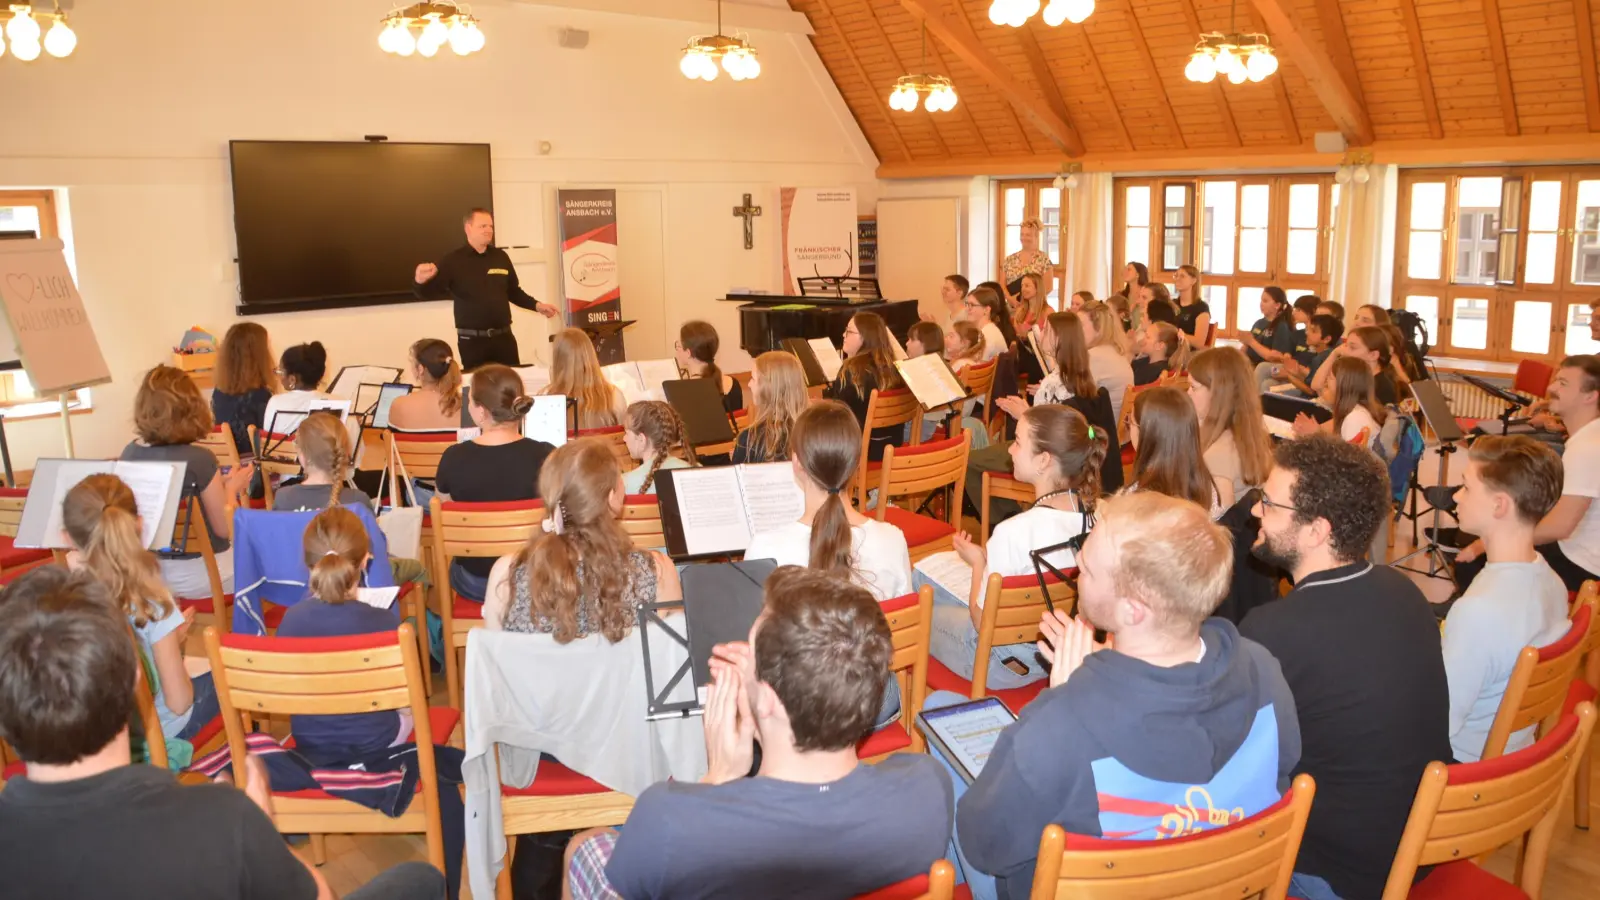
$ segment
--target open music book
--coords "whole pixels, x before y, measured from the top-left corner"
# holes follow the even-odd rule
[[[901,341],[890,331],[886,329],[891,345],[894,360],[904,360],[908,358],[907,354]]]
[[[795,480],[791,462],[661,470],[656,481],[669,555],[676,557],[736,554],[744,551],[755,534],[797,521],[805,510],[804,494]]]
[[[828,338],[813,338],[806,342],[811,348],[821,369],[823,374],[829,383],[836,379],[843,364],[843,360],[838,351]]]
[[[71,545],[63,533],[62,502],[70,489],[91,474],[114,474],[132,490],[141,519],[141,538],[148,549],[164,549],[170,546],[178,513],[186,466],[183,462],[53,459],[39,459],[35,466],[33,480],[20,518],[14,543],[18,547],[50,549],[72,549]]]
[[[328,389],[328,393],[334,397],[353,403],[357,400],[361,386],[366,385],[375,388],[384,384],[397,381],[401,373],[399,368],[382,366],[364,365],[342,367]],[[356,405],[363,410],[368,407]]]
[[[671,359],[657,359],[617,363],[602,367],[602,374],[622,392],[628,404],[644,400],[665,401],[661,385],[664,381],[680,379],[681,375],[675,361]]]
[[[931,410],[965,398],[967,393],[966,389],[951,371],[943,359],[933,354],[925,354],[917,358],[897,361],[895,365],[905,383],[925,410]]]
[[[1046,355],[1042,350],[1040,339],[1040,326],[1036,325],[1029,330],[1027,335],[1030,347],[1047,375],[1055,372],[1055,362],[1054,358]]]
[[[523,422],[523,436],[557,446],[565,444],[567,440],[567,412],[568,406],[567,397],[563,395],[540,395],[532,397],[533,405],[525,416]]]

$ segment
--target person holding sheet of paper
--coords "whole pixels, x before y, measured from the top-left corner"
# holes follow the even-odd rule
[[[295,345],[283,350],[277,372],[285,391],[273,396],[267,405],[259,428],[264,433],[289,435],[294,433],[305,414],[315,403],[332,399],[332,395],[319,389],[326,374],[327,353],[321,342],[314,341],[308,344]]]
[[[684,422],[673,407],[664,401],[640,401],[629,405],[624,425],[624,440],[631,456],[642,464],[623,474],[625,494],[656,494],[655,481],[657,473],[664,469],[676,469],[699,465],[693,446],[687,442]]]
[[[843,337],[841,350],[846,359],[833,383],[826,389],[826,396],[844,403],[855,416],[858,427],[864,427],[871,394],[875,391],[885,391],[905,388],[903,382],[894,365],[894,355],[887,325],[881,317],[872,312],[861,312],[854,315],[847,325]],[[897,426],[875,428],[871,434],[868,459],[872,461],[880,460],[886,448],[900,439],[903,430]]]
[[[162,365],[147,372],[135,396],[134,422],[137,438],[126,446],[119,457],[123,460],[177,462],[185,463],[182,503],[197,496],[225,593],[233,592],[233,563],[228,533],[228,503],[246,491],[255,468],[247,463],[223,476],[213,453],[194,443],[213,431],[210,410],[190,377],[178,368]],[[161,575],[174,596],[184,599],[211,599],[212,587],[200,547],[175,547],[160,556]]]
[[[680,336],[675,345],[675,361],[688,378],[709,378],[715,381],[723,398],[723,409],[730,414],[745,408],[743,390],[738,381],[730,375],[724,375],[714,361],[720,345],[719,336],[713,326],[703,321],[693,320],[683,324],[680,329]]]
[[[935,601],[929,653],[954,672],[969,680],[973,677],[983,605],[989,575],[1014,576],[1035,573],[1030,551],[1062,543],[1088,531],[1100,490],[1100,468],[1108,452],[1108,436],[1068,406],[1049,404],[1029,408],[1019,420],[1016,439],[1009,447],[1015,478],[1032,486],[1038,498],[1031,508],[1000,523],[983,547],[963,532],[954,537],[954,550],[936,553],[918,562],[913,579],[913,586],[934,585]],[[1012,689],[1042,679],[1048,674],[1036,657],[1031,644],[993,646],[987,663],[989,684],[995,689]],[[1074,554],[1068,549],[1051,554],[1047,561],[1064,570],[1074,565]]]
[[[621,425],[626,414],[627,402],[623,393],[603,375],[591,338],[580,329],[566,328],[559,333],[553,343],[549,385],[540,393],[570,397],[576,402],[579,429],[611,428]]]
[[[113,474],[98,474],[87,477],[69,490],[62,504],[62,526],[74,549],[68,555],[68,566],[74,570],[88,572],[116,594],[112,598],[133,627],[147,673],[155,673],[149,682],[164,737],[186,741],[219,716],[220,707],[210,671],[190,679],[184,663],[184,648],[193,615],[182,610],[162,581],[156,558],[142,543],[140,518],[132,490]]]
[[[917,359],[929,355],[939,358],[954,376],[956,370],[945,357],[945,333],[933,322],[920,321],[910,328],[905,346],[907,359]],[[968,400],[961,403],[960,427],[967,430],[974,449],[989,446],[989,436],[982,423],[970,415],[975,401]],[[923,417],[921,440],[928,441],[953,408],[953,405],[936,409]],[[907,423],[905,434],[908,440],[912,423]]]
[[[802,365],[794,354],[784,351],[767,351],[754,359],[749,381],[750,392],[755,402],[753,418],[748,426],[736,436],[732,459],[734,465],[775,462],[790,459],[789,438],[795,421],[810,403]]]
[[[462,371],[449,344],[439,339],[425,338],[412,343],[409,353],[410,374],[417,386],[411,393],[395,399],[389,409],[389,422],[392,428],[417,431],[458,429],[460,422]]]

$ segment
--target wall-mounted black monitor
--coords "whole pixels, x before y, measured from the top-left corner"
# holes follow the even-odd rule
[[[413,302],[414,271],[418,263],[435,260],[465,242],[461,218],[472,208],[492,209],[490,148],[487,144],[344,142],[231,141],[230,150],[242,314]]]

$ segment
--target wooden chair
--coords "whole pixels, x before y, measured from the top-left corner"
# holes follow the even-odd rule
[[[7,781],[13,778],[23,776],[26,772],[26,764],[18,757],[13,749],[4,741],[0,739],[0,791]]]
[[[188,496],[185,506],[178,511],[171,548],[157,554],[163,556],[197,552],[204,561],[212,596],[205,598],[176,598],[180,608],[194,610],[197,621],[203,616],[222,633],[230,632],[233,609],[233,594],[224,591],[222,579],[198,497]],[[287,608],[274,604],[262,603],[262,617],[267,627],[274,630],[280,622]],[[227,510],[231,525],[232,510],[231,504]]]
[[[19,548],[14,543],[28,491],[24,488],[0,487],[0,576],[25,571],[50,561],[53,556],[51,550]]]
[[[159,769],[170,769],[170,760],[165,739],[150,740],[148,736],[163,734],[160,720],[151,686],[145,677],[145,669],[141,664],[135,683],[135,708],[140,720],[148,749],[149,764]],[[225,723],[220,713],[192,737],[188,739],[193,748],[192,759],[198,759],[220,748],[226,741]],[[194,784],[205,783],[209,778],[190,771],[184,771],[177,774],[179,782]],[[129,636],[137,648],[138,643],[130,625]]]
[[[928,686],[935,690],[948,690],[978,699],[991,693],[998,697],[1015,713],[1048,686],[1048,678],[1018,688],[992,691],[987,690],[988,663],[993,646],[1034,642],[1039,637],[1039,624],[1048,607],[1037,576],[1030,574],[1003,578],[997,573],[989,576],[981,615],[972,681],[964,679],[935,659],[929,661]],[[1076,607],[1075,590],[1071,583],[1046,575],[1050,600],[1056,608],[1070,615]]]
[[[1600,582],[1591,580],[1584,583],[1578,593],[1572,611],[1575,616],[1580,606],[1589,607],[1591,623],[1582,651],[1584,658],[1580,665],[1577,678],[1572,681],[1563,713],[1571,712],[1580,701],[1600,705],[1600,619]],[[1576,827],[1587,830],[1590,825],[1591,814],[1590,805],[1592,769],[1592,758],[1588,753],[1580,757],[1574,789],[1574,823]]]
[[[257,466],[261,472],[265,504],[267,510],[273,507],[273,476],[286,477],[299,474],[301,470],[298,459],[297,445],[294,436],[267,432],[259,432],[254,425],[248,426],[251,447],[255,449]]]
[[[230,428],[226,425],[217,425],[206,435],[193,443],[208,450],[216,457],[219,466],[230,469],[239,467],[242,462]]]
[[[624,472],[630,471],[640,464],[638,460],[633,459],[625,444],[625,430],[622,425],[603,428],[585,429],[569,432],[569,439],[600,438],[609,441],[611,449],[618,462],[619,468]]]
[[[1560,717],[1590,635],[1593,611],[1589,605],[1581,604],[1576,609],[1567,633],[1563,637],[1544,647],[1525,647],[1519,654],[1488,735],[1481,758],[1492,759],[1503,755],[1512,735],[1526,728],[1537,726],[1540,732],[1548,731]]]
[[[454,709],[429,709],[427,684],[410,624],[401,624],[395,632],[327,638],[287,638],[223,635],[213,628],[206,629],[205,638],[232,758],[232,772],[239,788],[246,784],[247,737],[257,719],[271,714],[294,715],[352,714],[405,709],[411,710],[420,776],[418,794],[402,816],[392,817],[319,790],[273,793],[275,825],[282,834],[310,833],[313,861],[320,866],[326,859],[324,840],[326,834],[425,834],[428,861],[443,873],[445,862],[433,743],[447,740],[460,716]]]
[[[940,441],[907,447],[887,447],[875,482],[877,493],[875,518],[899,528],[905,536],[913,562],[939,551],[951,549],[954,534],[960,530],[960,514],[971,441],[964,429],[954,436]],[[909,508],[890,505],[889,501],[896,497],[922,498],[947,487],[953,490],[945,505],[945,519],[919,514]]]
[[[922,753],[925,740],[916,726],[915,717],[921,709],[926,696],[933,597],[932,586],[924,586],[916,593],[883,601],[879,604],[889,623],[894,650],[889,671],[899,686],[901,712],[898,720],[877,729],[858,744],[858,757],[870,763],[875,763],[897,752]]]
[[[665,541],[658,498],[654,494],[626,495],[621,518],[624,529],[631,537],[636,548],[646,550],[659,550],[665,547]]]
[[[921,405],[908,388],[890,390],[874,390],[869,397],[865,422],[862,433],[862,444],[856,480],[858,508],[865,509],[868,489],[875,481],[882,462],[869,462],[869,455],[871,436],[874,429],[911,424],[911,445],[920,444]]]
[[[397,480],[401,463],[409,477],[430,480],[436,479],[439,464],[445,451],[457,443],[457,432],[453,430],[429,431],[404,431],[389,429],[386,435],[391,456],[390,467],[391,482],[386,486],[391,504],[400,505],[400,496],[411,496],[409,485],[403,494]],[[424,508],[423,520],[420,532],[419,553],[431,584],[438,585],[446,580],[444,574],[434,570],[433,531],[430,509]],[[426,641],[427,631],[419,627],[419,639]],[[422,654],[427,658],[425,643]]]
[[[927,874],[919,875],[859,896],[854,900],[952,900],[955,896],[955,867],[946,859],[935,860]]]
[[[443,502],[435,495],[430,506],[434,535],[433,547],[437,610],[442,622],[447,687],[450,704],[462,710],[463,671],[467,632],[483,624],[483,605],[456,594],[449,584],[450,562],[457,558],[496,558],[514,553],[527,543],[544,518],[545,508],[539,500],[483,503]]]
[[[998,366],[995,358],[987,362],[970,364],[963,369],[956,375],[968,392],[981,401],[986,414],[993,411],[993,390]]]
[[[991,499],[1008,499],[1023,505],[1033,505],[1038,494],[1032,485],[1018,480],[1008,473],[992,472],[983,472],[982,479],[979,544],[984,547],[991,530]]]
[[[1563,792],[1574,777],[1578,761],[1586,752],[1594,725],[1595,706],[1583,702],[1534,745],[1508,755],[1476,763],[1449,765],[1435,760],[1425,769],[1387,880],[1381,900],[1468,898],[1487,900],[1540,897],[1542,881]],[[1472,860],[1526,835],[1516,867],[1515,887],[1479,868]],[[1427,877],[1413,884],[1418,867],[1434,866]]]
[[[1205,341],[1205,347],[1210,348],[1215,346],[1218,325],[1214,321],[1208,324],[1208,329]]]
[[[1255,815],[1234,823],[1159,840],[1111,840],[1068,834],[1058,825],[1047,826],[1040,841],[1031,896],[1036,900],[1059,897],[1088,897],[1118,900],[1165,897],[1250,898],[1281,900],[1286,896],[1316,788],[1312,777],[1301,773],[1277,803]]]
[[[512,900],[510,876],[515,836],[519,835],[578,830],[624,824],[634,805],[635,798],[627,794],[609,790],[603,785],[548,758],[540,762],[537,777],[525,788],[513,788],[502,783],[501,798],[503,833],[508,840],[507,854],[496,884],[496,900]]]
[[[1131,481],[1131,471],[1136,459],[1136,449],[1133,445],[1130,435],[1137,397],[1140,393],[1158,386],[1163,386],[1163,382],[1158,381],[1143,385],[1130,385],[1124,392],[1117,420],[1117,434],[1124,443],[1117,449],[1124,471],[1125,481]]]

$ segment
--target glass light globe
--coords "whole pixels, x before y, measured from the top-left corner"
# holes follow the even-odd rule
[[[69,56],[77,45],[77,36],[64,21],[57,20],[46,34],[43,43],[45,51],[55,58],[62,58]]]
[[[1019,6],[1013,8],[1011,17],[1007,23],[1010,27],[1019,28],[1024,26],[1028,20],[1029,16],[1023,11],[1027,8]]]
[[[1208,83],[1214,81],[1217,74],[1215,62],[1210,55],[1202,52],[1197,52],[1192,56],[1184,71],[1185,76],[1191,81],[1199,83]]]
[[[1071,173],[1065,179],[1065,187],[1070,190],[1075,189],[1078,184],[1078,177],[1076,173]]]
[[[424,40],[437,46],[442,46],[448,38],[448,28],[437,17],[428,21],[419,40]]]
[[[469,30],[458,20],[451,25],[448,31],[448,42],[453,52],[464,57],[474,51],[474,40]]]
[[[37,40],[31,41],[12,41],[12,50],[17,59],[24,61],[32,61],[38,58],[42,49],[40,44]]]
[[[1237,85],[1242,83],[1247,79],[1248,75],[1243,66],[1236,65],[1231,71],[1227,73],[1227,79],[1229,83]]]
[[[753,53],[747,56],[745,65],[746,67],[747,79],[755,79],[762,73],[762,67],[758,59]]]
[[[1349,183],[1352,177],[1352,174],[1349,168],[1341,165],[1336,171],[1334,175],[1334,179],[1337,184],[1343,185]]]
[[[420,39],[417,46],[417,50],[423,57],[430,58],[434,57],[438,52],[443,44]]]
[[[1215,69],[1218,74],[1226,75],[1231,73],[1234,65],[1238,64],[1238,59],[1233,53],[1231,48],[1227,46],[1223,46],[1216,55],[1215,60]]]
[[[4,57],[6,47],[5,46],[5,42],[2,40],[0,40],[0,57]]]
[[[993,0],[990,5],[988,13],[991,23],[997,26],[1005,26],[1010,18],[1010,11],[1011,3],[1007,0]]]
[[[1368,168],[1365,165],[1356,167],[1352,175],[1352,181],[1357,184],[1365,184],[1369,182],[1371,175]]]
[[[1043,9],[1043,21],[1047,26],[1056,27],[1064,23],[1068,19],[1067,4],[1062,0],[1054,0]]]
[[[701,55],[699,77],[706,82],[711,82],[716,80],[719,75],[719,69],[715,61],[708,56]]]
[[[467,30],[472,42],[472,51],[475,52],[482,50],[486,42],[486,38],[484,33],[478,26],[476,22],[469,22],[467,26]]]
[[[898,88],[894,88],[889,95],[887,99],[887,104],[891,110],[900,111],[900,100],[901,94]]]
[[[35,19],[27,12],[19,12],[11,20],[6,27],[6,34],[14,44],[38,43],[41,32],[40,27]]]
[[[411,57],[418,48],[418,42],[409,28],[404,26],[399,26],[393,36],[394,52],[403,57]]]
[[[1260,63],[1263,73],[1263,78],[1268,77],[1275,73],[1280,66],[1275,54],[1269,50],[1252,55],[1252,60],[1261,59]]]
[[[1018,5],[1024,11],[1024,18],[1031,17],[1039,13],[1043,5],[1042,0],[1021,0]]]
[[[1067,20],[1073,24],[1080,24],[1095,12],[1095,0],[1056,0],[1056,2],[1065,4]]]
[[[1271,53],[1259,51],[1250,54],[1246,63],[1246,70],[1251,81],[1260,82],[1271,75],[1275,68],[1275,59]]]
[[[934,90],[927,95],[924,101],[924,109],[929,112],[941,112],[945,111],[944,102],[944,97],[940,91]]]
[[[391,53],[395,52],[395,26],[391,23],[387,23],[378,36],[378,44],[381,50],[387,53]]]

